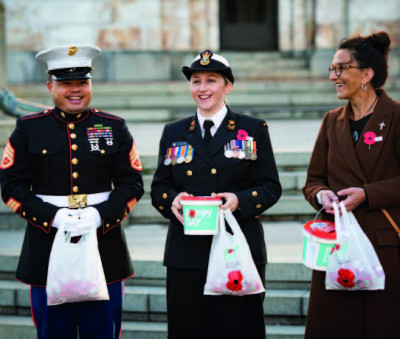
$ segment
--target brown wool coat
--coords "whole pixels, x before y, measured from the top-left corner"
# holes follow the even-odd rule
[[[390,98],[384,90],[378,90],[379,98],[374,112],[365,126],[363,133],[370,131],[384,138],[369,147],[364,142],[364,137],[360,136],[359,140],[355,146],[351,136],[349,119],[351,108],[350,104],[327,113],[323,120],[309,164],[306,183],[303,189],[305,197],[316,210],[321,209],[314,198],[320,189],[330,189],[335,192],[350,187],[363,187],[367,195],[368,203],[363,203],[353,211],[360,225],[371,241],[383,266],[386,276],[385,290],[381,291],[346,292],[325,290],[325,272],[313,270],[305,339],[372,338],[400,338],[399,316],[400,298],[400,242],[397,234],[380,209],[385,208],[400,228],[400,103]],[[332,220],[332,216],[324,214],[323,218]]]

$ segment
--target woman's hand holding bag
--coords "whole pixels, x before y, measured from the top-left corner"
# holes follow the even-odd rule
[[[335,217],[335,223],[337,240],[337,244],[328,263],[325,284],[327,290],[375,290],[384,289],[385,283],[385,274],[375,251],[371,243],[368,238],[362,230],[352,212],[347,212],[342,202],[338,206],[335,202],[333,205]]]
[[[265,291],[264,287],[253,260],[251,254],[247,241],[236,220],[229,209],[225,210],[220,209],[219,233],[213,236],[213,240],[211,249],[207,275],[207,280],[204,289],[204,295],[231,295],[240,296],[252,294],[261,293]],[[225,217],[233,233],[233,235],[227,232],[225,226]]]
[[[97,235],[96,228],[92,227],[88,229],[87,233],[82,234],[81,237],[77,243],[71,243],[71,232],[66,232],[66,224],[62,223],[59,227],[54,240],[50,256],[46,288],[48,305],[55,305],[70,302],[90,301],[99,300],[109,300],[109,296],[104,273],[98,248]]]

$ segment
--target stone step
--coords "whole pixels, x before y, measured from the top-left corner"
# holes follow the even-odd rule
[[[293,172],[285,171],[280,171],[279,176],[283,191],[297,192],[301,192],[302,188],[304,185],[306,177],[306,171],[297,171]],[[145,194],[144,197],[150,195],[151,187],[151,183],[153,179],[153,174],[147,174],[143,176]]]
[[[236,111],[253,115],[268,120],[275,118],[287,119],[298,118],[320,118],[329,110],[344,105],[343,101],[338,100],[333,85],[326,79],[302,80],[240,81],[236,83],[233,90],[229,96],[229,103]],[[92,106],[121,115],[129,121],[169,121],[192,114],[194,110],[194,104],[189,92],[188,83],[183,81],[163,82],[113,83],[96,83],[94,87],[94,94],[92,102]],[[18,85],[10,85],[10,89],[18,98],[51,106],[53,105],[44,84]],[[396,78],[392,78],[384,87],[393,98],[400,97],[400,85]],[[287,67],[288,76],[308,71],[298,70]],[[251,74],[250,68],[245,71]],[[257,69],[253,77],[257,77]],[[278,67],[276,72],[281,73]],[[294,61],[295,66],[299,61]],[[272,78],[274,77],[272,67]]]
[[[279,201],[269,209],[261,214],[261,218],[264,220],[303,220],[308,219],[315,214],[314,210],[300,193],[288,194],[284,192]],[[145,196],[140,201],[138,205],[129,215],[125,222],[133,224],[136,223],[158,223],[163,222],[163,218],[151,204],[151,200],[149,196]],[[24,229],[27,223],[6,206],[4,202],[0,202],[0,229]]]
[[[268,289],[303,290],[308,290],[311,278],[311,270],[299,262],[271,262],[267,265],[266,274],[266,285]],[[126,280],[126,286],[141,286],[164,287],[166,283],[166,270],[161,261],[155,260],[133,260],[133,265],[137,274],[131,279]],[[0,280],[14,283],[14,279],[19,257],[19,250],[18,253],[13,253],[8,255],[0,254]],[[301,257],[301,248],[299,254]],[[26,286],[19,283],[17,283],[22,286]],[[129,241],[129,234],[127,234],[128,239]],[[152,246],[152,243],[147,246]],[[294,243],[292,247],[296,245]],[[20,248],[20,245],[16,247]]]
[[[311,152],[303,150],[295,150],[293,151],[289,150],[279,149],[274,152],[275,159],[277,166],[280,171],[301,171],[302,176],[309,163]],[[155,152],[159,139],[151,141],[156,145],[152,145],[151,149],[151,153],[145,152],[140,152],[140,158],[142,165],[144,174],[153,174],[157,166],[158,155]],[[5,145],[8,139],[15,127],[15,121],[0,121],[0,154],[3,154]],[[145,147],[137,147],[141,149]],[[143,144],[138,146],[144,146]]]
[[[279,172],[286,171],[300,171],[301,175],[304,175],[308,165],[310,158],[311,152],[307,151],[287,151],[284,150],[280,151],[275,151],[274,153],[275,159]],[[157,155],[153,154],[141,154],[140,157],[143,169],[145,174],[151,174],[155,171],[157,164]]]
[[[314,210],[309,204],[302,195],[296,194],[287,195],[283,194],[277,204],[276,204],[266,211],[261,214],[263,220],[277,220],[277,218],[280,220],[299,220],[316,213]],[[150,198],[145,197],[140,200],[138,207],[133,210],[130,216],[131,220],[135,220],[139,222],[154,222],[159,221],[161,216],[151,204]],[[2,210],[7,213],[7,207],[4,207],[4,209],[0,209],[0,214]]]
[[[136,321],[166,321],[166,292],[165,287],[145,286],[136,286],[128,285],[125,287],[124,308],[124,319]],[[269,289],[267,285],[264,307],[264,311],[267,323],[274,324],[278,322],[288,324],[301,324],[307,312],[309,295],[309,291],[305,289],[293,289],[289,290],[281,289]],[[30,315],[30,293],[29,286],[23,284],[17,281],[12,281],[0,280],[0,314],[7,315]]]
[[[27,316],[0,316],[0,339],[9,339],[32,338],[36,338],[36,331],[31,318]],[[122,332],[121,338],[128,339],[167,339],[167,327],[166,323],[146,322],[141,322],[123,321]],[[304,335],[304,326],[267,325],[266,328],[268,339],[301,339]]]

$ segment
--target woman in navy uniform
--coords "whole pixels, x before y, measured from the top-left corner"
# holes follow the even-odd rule
[[[218,196],[224,199],[223,209],[230,209],[238,221],[248,241],[253,258],[263,282],[265,283],[266,250],[262,225],[259,216],[278,201],[282,192],[269,137],[267,125],[263,120],[235,113],[225,103],[225,97],[232,89],[234,78],[228,62],[225,58],[207,50],[197,56],[190,67],[183,67],[182,71],[190,82],[191,95],[197,106],[197,111],[193,116],[167,124],[164,128],[160,143],[158,165],[152,184],[151,198],[153,206],[166,218],[170,219],[165,251],[164,264],[167,268],[167,295],[168,333],[170,339],[189,338],[265,338],[265,328],[263,306],[264,294],[256,294],[242,297],[230,296],[204,296],[203,292],[206,279],[212,236],[202,236],[184,235],[182,211],[180,200],[185,195],[202,196]],[[242,148],[240,140],[247,140],[248,149]]]
[[[91,60],[101,52],[97,47],[81,45],[52,48],[38,53],[37,58],[47,63],[49,76],[47,86],[55,105],[54,109],[24,116],[17,120],[16,127],[7,144],[0,167],[1,175],[2,198],[11,209],[28,222],[16,276],[21,282],[31,285],[32,316],[37,328],[38,338],[45,339],[77,338],[79,327],[79,338],[120,338],[122,315],[123,280],[133,276],[134,272],[121,223],[135,206],[143,194],[142,170],[134,140],[122,118],[88,107],[92,98],[91,75]],[[56,306],[47,306],[45,287],[50,253],[57,228],[62,223],[67,223],[67,230],[76,235],[83,234],[90,227],[97,228],[98,246],[111,300],[61,304]]]

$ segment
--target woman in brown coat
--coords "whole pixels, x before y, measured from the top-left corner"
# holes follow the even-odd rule
[[[316,210],[325,207],[324,219],[333,220],[332,202],[342,200],[348,211],[353,211],[361,227],[369,238],[375,249],[386,274],[385,290],[377,291],[334,291],[325,289],[325,272],[313,270],[305,337],[318,339],[335,338],[400,338],[399,319],[398,310],[400,306],[400,240],[394,228],[383,213],[384,208],[399,226],[400,224],[400,103],[394,100],[381,88],[385,83],[388,73],[387,61],[390,43],[390,37],[384,31],[364,37],[358,36],[343,40],[334,56],[330,72],[330,80],[335,84],[338,98],[349,100],[345,106],[329,112],[325,116],[311,157],[305,186],[303,190],[305,197]]]

